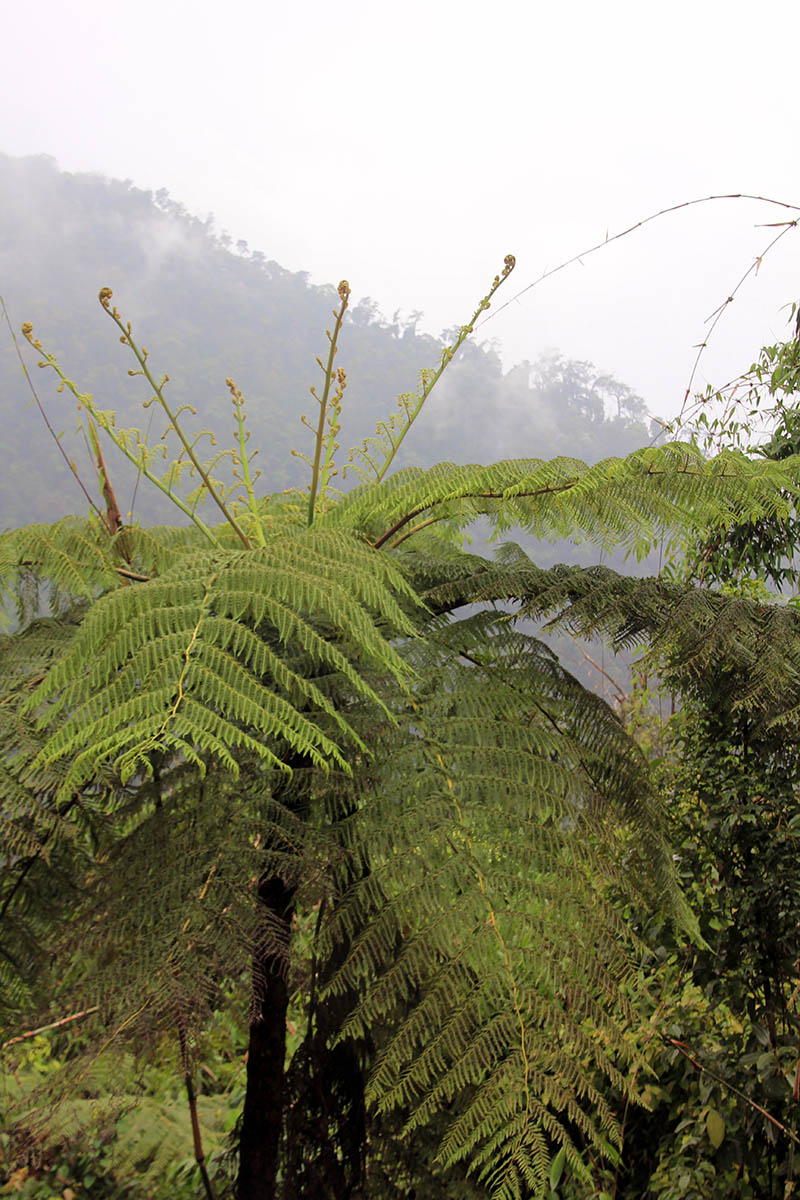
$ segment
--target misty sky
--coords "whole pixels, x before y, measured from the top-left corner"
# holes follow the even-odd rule
[[[517,270],[497,299],[509,300],[548,268],[663,207],[713,193],[752,192],[800,205],[800,106],[795,92],[800,11],[793,2],[574,3],[410,1],[398,4],[304,0],[295,4],[151,0],[121,6],[106,0],[41,0],[35,7],[7,6],[0,112],[0,150],[17,155],[49,153],[65,171],[97,170],[170,195],[291,270],[307,270],[315,283],[349,278],[356,299],[370,294],[385,312],[422,310],[431,333],[465,321],[509,250],[517,256]],[[778,230],[754,227],[798,214],[745,201],[724,201],[665,217],[526,292],[487,323],[480,335],[497,339],[507,366],[554,346],[573,358],[588,358],[640,391],[654,414],[672,415],[680,405],[705,322]],[[721,383],[749,364],[760,342],[787,333],[785,304],[800,296],[800,230],[791,230],[736,297],[712,341],[696,384]]]

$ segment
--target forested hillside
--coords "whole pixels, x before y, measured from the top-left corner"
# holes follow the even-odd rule
[[[145,425],[146,384],[126,376],[130,365],[96,299],[100,286],[111,286],[116,303],[150,353],[154,373],[171,375],[168,390],[172,403],[195,405],[209,429],[227,429],[231,404],[225,380],[232,376],[245,394],[254,444],[259,445],[263,490],[272,492],[304,481],[302,464],[288,452],[305,444],[298,416],[320,374],[314,359],[325,351],[325,331],[337,298],[335,284],[316,288],[303,273],[291,273],[269,258],[269,246],[254,251],[189,213],[163,190],[154,194],[98,175],[61,173],[49,157],[16,159],[0,155],[3,219],[0,231],[0,289],[16,332],[26,320],[81,390],[92,392],[100,406],[115,410],[122,425]],[[650,440],[645,402],[623,384],[589,363],[571,361],[555,352],[537,362],[517,364],[506,371],[490,344],[467,342],[435,393],[422,434],[413,431],[404,445],[401,465],[570,454],[590,461],[630,452]],[[417,331],[420,313],[382,315],[376,302],[359,294],[358,279],[352,279],[353,301],[346,317],[337,364],[347,373],[344,407],[348,445],[370,434],[397,394],[415,389],[421,369],[437,365],[445,342]],[[53,519],[67,511],[83,512],[87,505],[42,425],[6,326],[0,336],[0,416],[4,433],[4,468],[0,483],[0,528]],[[89,481],[93,472],[83,443],[75,435],[74,400],[56,394],[52,373],[31,372],[52,423]],[[146,490],[137,497],[137,518],[174,520]],[[120,503],[127,515],[134,490],[131,476],[120,489]],[[453,322],[467,321],[475,297],[468,297]]]

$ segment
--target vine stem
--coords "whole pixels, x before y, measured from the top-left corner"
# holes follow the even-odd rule
[[[756,194],[738,193],[715,194],[686,201],[664,208],[642,219],[625,229],[597,243],[564,261],[555,267],[545,270],[539,277],[522,289],[480,322],[480,327],[515,302],[522,296],[547,279],[586,257],[623,238],[661,217],[694,206],[725,200],[750,200],[769,204],[796,212],[800,210],[800,206]]]
[[[99,1011],[99,1007],[95,1005],[87,1009],[71,1014],[60,1019],[27,1031],[8,1040],[0,1045],[0,1049],[4,1050],[11,1046],[38,1036],[46,1032],[63,1027],[69,1024],[85,1019]]]
[[[708,1075],[722,1087],[735,1095],[747,1105],[766,1119],[777,1129],[788,1137],[796,1144],[800,1144],[800,1138],[789,1128],[734,1085],[699,1060],[687,1044],[672,1037],[660,1034],[664,1044],[675,1049],[698,1071]]]
[[[724,301],[707,319],[711,324],[703,341],[699,343],[696,355],[685,391],[680,411],[674,424],[676,429],[680,430],[686,422],[685,416],[691,393],[701,360],[710,339],[728,307],[734,300],[736,295],[752,273],[757,273],[763,259],[790,230],[798,226],[798,220],[786,222],[780,233],[775,236],[756,259],[748,267]],[[691,411],[696,411],[696,404]]]

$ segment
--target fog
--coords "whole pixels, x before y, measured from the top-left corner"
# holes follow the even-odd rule
[[[12,154],[51,154],[65,170],[97,170],[170,195],[291,270],[306,270],[317,284],[349,278],[355,298],[373,296],[383,312],[423,310],[421,327],[435,333],[465,320],[510,251],[518,265],[497,304],[524,292],[480,329],[481,336],[494,339],[507,367],[550,348],[601,364],[645,397],[651,412],[672,416],[680,406],[708,320],[777,232],[759,226],[795,215],[762,203],[729,200],[688,208],[653,222],[527,291],[543,272],[666,206],[712,194],[744,191],[800,204],[794,148],[800,142],[794,89],[797,10],[789,2],[740,7],[712,0],[699,6],[679,0],[665,11],[627,2],[560,6],[410,1],[397,9],[355,1],[338,7],[314,0],[297,7],[141,2],[134,12],[94,0],[73,7],[47,0],[37,6],[35,27],[21,8],[5,19],[12,32],[3,75],[7,101],[0,110],[0,149]],[[796,296],[800,240],[793,229],[740,290],[713,336],[696,383],[723,382],[749,364],[759,343],[786,333],[784,305]]]

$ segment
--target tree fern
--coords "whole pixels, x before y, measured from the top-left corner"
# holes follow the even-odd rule
[[[157,1029],[182,1038],[202,1023],[251,961],[254,987],[242,1149],[270,1143],[258,1169],[243,1163],[239,1189],[246,1198],[274,1195],[279,1151],[308,1196],[330,1194],[333,1167],[347,1195],[364,1186],[364,1156],[376,1129],[401,1123],[408,1138],[438,1139],[442,1168],[470,1170],[488,1194],[510,1200],[548,1192],[551,1157],[562,1151],[576,1179],[587,1179],[592,1156],[617,1153],[620,1121],[605,1096],[608,1082],[624,1093],[648,1007],[636,967],[639,946],[615,897],[663,907],[691,933],[645,763],[612,711],[568,674],[542,642],[517,627],[517,617],[549,616],[623,642],[644,637],[685,677],[723,654],[774,716],[794,705],[795,618],[664,581],[631,581],[603,571],[542,570],[512,547],[491,562],[461,549],[460,535],[481,516],[497,537],[516,525],[543,538],[569,537],[641,552],[657,539],[783,514],[798,488],[798,460],[755,463],[732,452],[708,461],[693,446],[673,445],[590,466],[569,458],[386,472],[440,372],[431,372],[363,454],[367,481],[337,500],[330,487],[344,380],[334,372],[334,354],[349,290],[342,285],[314,435],[310,494],[256,496],[241,393],[228,383],[237,422],[232,484],[216,479],[220,455],[203,460],[122,317],[100,294],[181,449],[159,475],[154,452],[137,431],[124,431],[73,385],[35,339],[30,339],[95,425],[194,522],[189,528],[147,530],[73,518],[0,536],[0,582],[17,605],[21,632],[2,641],[0,812],[8,823],[6,908],[17,919],[9,954],[40,928],[20,904],[30,863],[46,875],[49,843],[76,847],[65,859],[72,923],[46,926],[46,946],[61,963],[59,997],[87,997],[96,1008],[93,1059],[114,1044],[152,1045]],[[292,950],[294,921],[316,912],[311,960],[303,966],[308,1028],[281,1098],[288,975],[301,969]],[[214,526],[197,514],[204,496],[224,519]],[[180,490],[183,470],[194,473],[195,493]],[[318,1122],[298,1122],[303,1104]],[[41,619],[45,599],[58,616]]]

